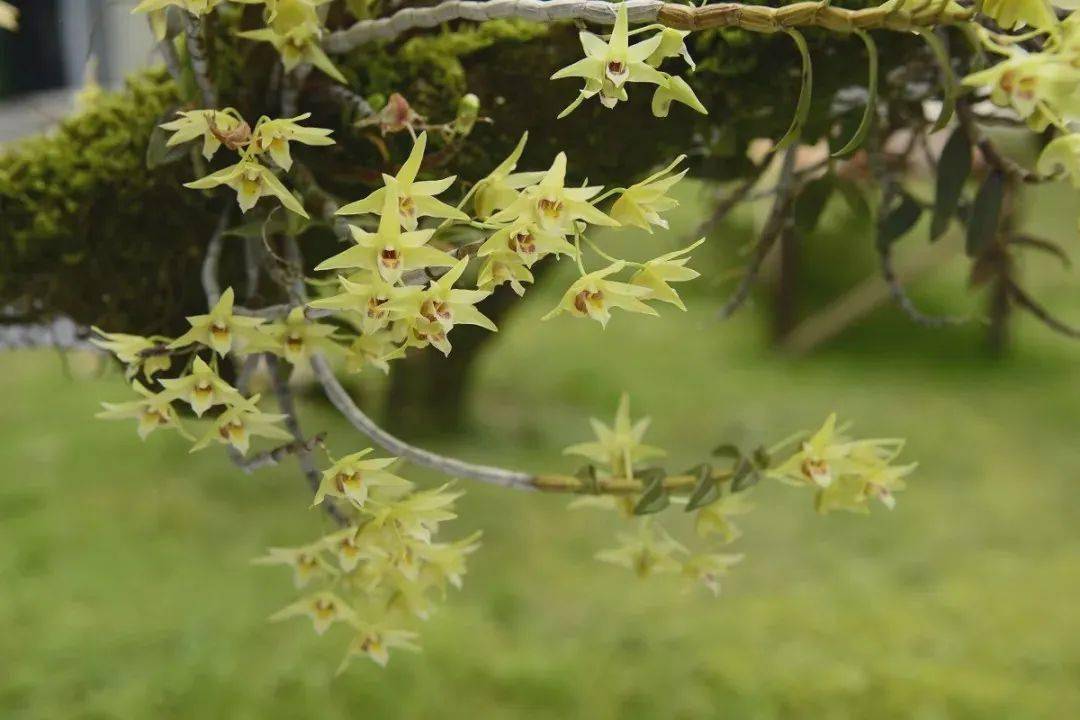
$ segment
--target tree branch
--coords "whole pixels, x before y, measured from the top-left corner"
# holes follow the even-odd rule
[[[1012,280],[1008,280],[1008,292],[1013,301],[1019,306],[1024,309],[1049,328],[1069,338],[1080,339],[1080,329],[1069,325],[1054,316]]]
[[[317,492],[321,482],[321,476],[312,459],[308,443],[313,441],[304,439],[295,404],[288,381],[288,369],[283,367],[277,356],[268,354],[266,358],[274,391],[281,411],[285,416],[285,427],[294,438],[295,452],[299,464],[313,494]],[[350,519],[332,501],[328,500],[321,504],[329,516],[342,526],[349,525]]]
[[[217,107],[217,93],[209,74],[209,63],[207,59],[203,32],[204,26],[201,20],[185,12],[183,13],[186,38],[186,45],[193,72],[202,97],[203,102],[208,109],[213,109]]]
[[[781,162],[780,176],[777,182],[777,194],[745,274],[739,286],[718,313],[719,319],[727,319],[746,302],[756,282],[763,264],[776,241],[783,231],[786,224],[790,222],[789,211],[794,202],[795,192],[794,172],[796,155],[798,144],[794,144],[785,150]]]
[[[338,380],[326,359],[318,354],[311,357],[311,366],[327,397],[338,410],[354,427],[392,455],[401,457],[414,464],[432,469],[447,475],[472,479],[501,486],[522,489],[533,488],[533,476],[527,473],[489,466],[473,464],[445,456],[412,445],[385,431],[358,407]]]
[[[754,32],[775,32],[790,27],[818,27],[841,32],[879,29],[909,31],[914,27],[927,27],[964,21],[972,18],[972,10],[957,10],[942,2],[929,2],[916,13],[881,7],[851,10],[834,7],[825,2],[799,2],[777,8],[728,2],[697,7],[653,0],[625,0],[629,20],[634,23],[658,23],[680,30],[700,30],[712,28],[735,27]],[[547,23],[560,21],[579,20],[606,25],[614,24],[617,4],[601,0],[451,0],[431,7],[405,8],[386,18],[359,21],[347,29],[332,33],[324,41],[325,50],[334,53],[347,53],[368,42],[390,40],[413,29],[434,27],[455,20],[484,21],[502,18],[514,18]]]

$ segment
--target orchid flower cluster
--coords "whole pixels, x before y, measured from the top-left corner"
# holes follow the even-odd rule
[[[228,445],[243,455],[248,454],[251,438],[256,436],[274,440],[294,440],[280,425],[284,415],[266,413],[258,409],[259,395],[245,397],[238,389],[221,377],[219,363],[222,359],[259,353],[276,354],[295,364],[312,352],[336,350],[338,346],[331,340],[332,328],[304,323],[301,315],[293,314],[277,322],[234,313],[234,291],[230,286],[207,314],[188,317],[190,330],[176,339],[109,333],[95,328],[98,337],[92,339],[93,343],[116,356],[127,367],[126,376],[140,399],[118,403],[103,403],[105,409],[97,416],[104,419],[135,419],[140,438],[144,439],[156,429],[174,429],[188,440],[194,440],[193,452],[215,443]],[[211,429],[196,440],[181,423],[175,404],[187,405],[199,419],[212,409],[217,409]],[[174,377],[158,377],[171,373],[175,355],[189,355],[187,365]],[[202,356],[210,353],[209,362]]]
[[[173,133],[166,144],[171,147],[202,139],[202,156],[209,162],[223,145],[239,155],[239,161],[200,179],[184,184],[187,188],[205,190],[225,185],[235,190],[240,209],[246,213],[264,196],[274,197],[288,210],[305,218],[309,218],[301,202],[279,179],[270,163],[287,173],[293,165],[290,143],[318,146],[332,145],[331,130],[301,126],[300,122],[310,118],[310,112],[293,118],[271,119],[263,115],[253,129],[234,109],[223,110],[202,109],[178,112],[179,118],[160,126]]]
[[[1075,0],[988,0],[981,6],[981,12],[994,19],[1001,29],[1023,31],[1021,35],[996,33],[980,26],[976,30],[983,49],[1002,58],[998,62],[965,78],[964,83],[972,88],[988,88],[990,100],[998,106],[1010,108],[1035,131],[1042,132],[1052,127],[1058,135],[1045,146],[1036,168],[1042,176],[1051,177],[1061,172],[1080,190],[1080,133],[1076,132],[1080,117],[1080,14],[1071,12],[1080,6]],[[1040,48],[1037,53],[1026,50],[1018,40],[1040,39]],[[1057,10],[1071,11],[1061,18]]]
[[[567,116],[587,99],[598,97],[602,105],[609,109],[629,99],[627,86],[632,83],[644,83],[656,86],[652,101],[652,113],[658,117],[667,117],[672,101],[683,103],[700,113],[708,113],[688,83],[681,77],[660,71],[659,67],[666,59],[679,56],[693,71],[695,64],[685,44],[685,39],[690,33],[659,25],[649,25],[629,31],[627,4],[619,3],[616,10],[616,20],[611,35],[606,39],[587,31],[581,31],[579,37],[586,57],[555,72],[550,79],[581,78],[586,82],[576,99],[559,114],[559,119]],[[630,45],[630,35],[654,32],[650,37]]]
[[[319,636],[338,623],[353,635],[338,671],[343,671],[354,657],[365,656],[385,667],[391,649],[416,650],[418,634],[406,627],[409,618],[429,619],[434,606],[434,597],[445,597],[448,587],[461,588],[468,555],[479,549],[479,531],[455,542],[434,542],[441,524],[455,518],[454,503],[462,495],[448,486],[416,491],[412,483],[392,472],[398,458],[372,458],[370,448],[336,460],[324,473],[314,501],[315,506],[334,498],[349,504],[355,516],[349,525],[301,547],[272,548],[254,563],[291,567],[295,587],[302,590],[315,583],[320,587],[271,616],[273,622],[296,617],[308,617]]]
[[[325,6],[332,0],[228,0],[239,4],[264,6],[263,17],[266,27],[238,33],[240,37],[271,44],[280,55],[284,68],[290,72],[303,62],[315,67],[339,83],[346,83],[345,78],[322,49],[321,41],[324,34]],[[207,15],[227,0],[142,0],[131,12],[150,14],[151,24],[159,41],[165,37],[167,8],[174,6],[196,17]]]
[[[818,431],[798,444],[798,450],[779,463],[772,457],[805,433],[801,433],[769,450],[762,448],[748,455],[727,444],[713,453],[733,461],[731,471],[717,471],[705,463],[681,476],[669,476],[652,463],[666,456],[665,450],[643,443],[650,419],[631,420],[628,397],[624,393],[611,426],[592,418],[595,440],[566,447],[564,454],[583,457],[591,462],[579,475],[625,483],[624,487],[645,486],[643,491],[617,495],[586,495],[571,502],[570,508],[594,508],[614,511],[635,525],[633,532],[618,534],[619,546],[599,552],[596,559],[632,570],[640,579],[660,574],[677,574],[719,595],[721,578],[745,557],[741,554],[718,551],[738,539],[743,534],[733,519],[754,509],[747,499],[751,488],[763,477],[814,489],[814,505],[819,514],[839,510],[866,513],[875,499],[891,510],[895,505],[895,492],[905,488],[904,480],[917,465],[893,465],[904,443],[896,439],[851,440],[843,435],[833,414]],[[658,513],[674,505],[693,515],[693,534],[708,547],[697,550],[676,539],[673,533],[659,521]],[[673,487],[690,488],[689,495],[668,497]]]

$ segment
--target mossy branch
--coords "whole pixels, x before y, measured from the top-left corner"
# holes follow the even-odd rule
[[[658,23],[680,30],[700,30],[716,28],[738,28],[753,32],[771,33],[797,27],[817,27],[839,32],[880,29],[909,32],[917,28],[959,23],[970,19],[974,11],[957,8],[946,2],[928,2],[912,11],[899,8],[896,3],[856,10],[833,7],[827,2],[801,2],[775,8],[739,3],[719,3],[697,7],[654,0],[627,0],[626,5],[630,21],[634,23]],[[366,43],[390,40],[410,30],[433,27],[455,20],[481,22],[502,18],[514,18],[543,23],[577,20],[609,25],[614,23],[617,5],[606,0],[454,0],[429,7],[403,9],[386,18],[359,21],[349,28],[330,34],[324,42],[325,49],[332,53],[347,53]]]

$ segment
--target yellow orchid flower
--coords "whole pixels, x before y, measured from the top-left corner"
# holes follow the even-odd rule
[[[91,337],[90,342],[96,346],[110,352],[120,361],[126,364],[126,377],[130,380],[141,371],[147,379],[152,379],[155,374],[169,370],[172,363],[171,355],[164,351],[166,346],[157,340],[136,335],[117,333],[108,333],[95,326],[91,328],[99,337]]]
[[[658,85],[653,97],[651,107],[654,116],[661,118],[668,117],[671,103],[676,101],[686,105],[700,114],[707,115],[709,110],[700,102],[692,88],[682,77],[665,74],[665,83]]]
[[[255,395],[246,402],[229,407],[214,420],[214,426],[190,448],[192,453],[203,449],[213,442],[230,445],[244,455],[249,451],[251,436],[257,436],[281,440],[293,440],[292,435],[276,424],[285,419],[285,415],[263,413],[256,406],[261,396]]]
[[[355,656],[366,656],[382,667],[387,666],[389,659],[389,649],[396,648],[417,652],[421,650],[415,641],[419,637],[418,633],[412,631],[380,628],[374,626],[370,626],[356,635],[348,647],[346,655],[337,671],[338,675],[344,671]]]
[[[590,318],[595,320],[605,327],[611,316],[611,309],[619,308],[632,312],[656,316],[657,312],[641,300],[651,298],[652,292],[649,288],[605,279],[610,275],[620,272],[627,264],[622,261],[617,261],[606,268],[584,275],[570,286],[557,307],[541,319],[547,320],[566,311],[575,317]]]
[[[385,373],[389,373],[389,361],[404,357],[407,348],[395,340],[393,333],[387,332],[377,332],[373,334],[366,334],[356,337],[349,349],[346,358],[346,369],[351,372],[359,372],[367,365],[371,365]]]
[[[566,448],[562,454],[581,456],[606,467],[614,477],[632,478],[635,467],[643,461],[665,456],[665,450],[641,443],[651,421],[649,417],[642,418],[635,422],[631,420],[629,394],[623,393],[611,427],[596,418],[590,418],[590,423],[596,437],[595,441],[576,444]]]
[[[410,155],[395,176],[383,175],[385,186],[376,190],[363,199],[343,206],[337,211],[337,215],[355,215],[368,213],[381,214],[389,212],[396,217],[402,227],[409,231],[415,231],[418,226],[418,219],[425,216],[463,221],[470,219],[465,213],[436,199],[435,196],[444,192],[456,181],[456,176],[430,181],[417,181],[427,142],[427,132],[422,132],[415,141]],[[392,193],[397,196],[397,207],[389,211],[385,198]]]
[[[299,548],[268,548],[267,555],[251,560],[252,564],[259,565],[284,565],[292,568],[294,586],[299,589],[306,586],[316,579],[332,576],[336,573],[333,568],[322,556],[322,542]]]
[[[1076,189],[1080,189],[1080,134],[1070,134],[1057,137],[1046,146],[1039,159],[1037,168],[1040,173],[1047,175],[1063,170]]]
[[[335,328],[329,325],[311,321],[306,318],[302,307],[296,307],[291,310],[285,319],[263,327],[262,332],[271,340],[273,349],[293,365],[297,365],[307,358],[313,352],[338,352],[342,349],[333,339]]]
[[[282,64],[286,71],[290,72],[302,63],[308,63],[339,83],[347,84],[347,80],[321,47],[322,27],[317,23],[303,23],[292,25],[285,29],[280,30],[275,27],[239,32],[238,36],[250,40],[270,43],[281,56]]]
[[[361,332],[367,335],[377,333],[385,328],[393,321],[403,318],[407,314],[402,301],[422,293],[422,288],[418,286],[397,286],[385,281],[381,274],[364,272],[359,283],[342,276],[338,277],[339,286],[344,292],[309,302],[311,308],[353,313],[358,318]]]
[[[167,147],[173,147],[200,138],[204,139],[202,153],[206,160],[211,160],[222,144],[222,138],[236,137],[237,141],[235,149],[240,145],[246,144],[250,138],[250,129],[245,121],[230,110],[223,111],[204,109],[188,111],[177,111],[178,118],[159,126],[173,133],[166,143]]]
[[[360,268],[377,272],[387,283],[397,283],[406,271],[428,267],[451,267],[457,262],[454,257],[443,251],[427,246],[435,230],[401,231],[397,210],[399,199],[396,188],[392,188],[382,196],[383,210],[377,232],[370,233],[355,226],[350,226],[356,245],[320,263],[315,270]]]
[[[560,113],[559,118],[564,117],[574,110],[584,100],[598,94],[603,105],[611,109],[621,100],[627,100],[627,95],[623,85],[629,82],[642,82],[664,85],[667,77],[645,61],[656,52],[664,38],[660,32],[634,45],[629,45],[628,16],[625,4],[619,4],[616,11],[616,21],[610,37],[606,42],[595,34],[585,31],[579,33],[580,42],[586,54],[585,58],[555,72],[550,79],[577,77],[585,80],[585,86],[575,101]]]
[[[160,11],[172,6],[177,7],[193,15],[198,16],[206,15],[213,11],[224,0],[143,0],[132,9],[131,13],[150,13]]]
[[[233,314],[234,300],[234,290],[230,287],[224,291],[216,304],[207,314],[192,316],[186,318],[192,329],[167,345],[172,349],[179,348],[196,343],[212,348],[218,355],[225,356],[232,350],[237,349],[239,342],[251,342],[257,339],[256,328],[264,323],[264,319]]]
[[[815,491],[815,505],[820,513],[835,509],[864,511],[868,500],[874,496],[890,507],[894,504],[892,492],[903,488],[902,479],[915,469],[916,465],[896,466],[890,464],[902,450],[903,440],[896,439],[850,440],[836,428],[836,414],[830,416],[820,430],[803,443],[798,451],[777,467],[768,471],[768,475],[789,484],[811,486]]]
[[[669,535],[664,529],[646,519],[640,522],[638,533],[634,535],[621,533],[617,537],[620,542],[619,548],[599,552],[596,556],[598,560],[633,570],[639,578],[645,578],[658,573],[672,573],[680,571],[684,568],[676,556],[687,553],[686,549]]]
[[[14,32],[18,30],[19,10],[7,2],[0,1],[0,28]]]
[[[363,509],[372,488],[384,489],[392,495],[409,489],[413,484],[385,469],[397,462],[397,458],[377,458],[363,459],[373,451],[369,448],[340,459],[323,473],[321,482],[312,505],[318,505],[328,496],[348,499],[358,508]]]
[[[596,208],[588,201],[599,193],[602,188],[598,186],[574,188],[565,187],[567,157],[564,152],[560,152],[539,182],[523,189],[515,201],[489,218],[490,222],[498,224],[515,222],[524,218],[530,220],[544,231],[564,235],[575,234],[575,223],[580,221],[599,226],[617,226],[618,222]]]
[[[359,526],[351,526],[342,530],[324,537],[319,544],[320,548],[324,549],[334,554],[342,571],[347,573],[353,571],[365,557],[370,557],[373,548],[365,547],[358,539]]]
[[[278,18],[279,12],[283,9],[287,17],[292,12],[298,12],[294,9],[298,6],[303,6],[314,9],[333,1],[331,0],[232,0],[235,2],[252,5],[265,5],[264,18],[267,23],[275,22]],[[299,13],[303,19],[309,17],[301,7]]]
[[[400,534],[422,542],[429,542],[440,523],[454,519],[458,516],[452,509],[455,502],[463,493],[450,491],[451,483],[436,488],[412,493],[398,500],[386,503],[373,512],[372,521],[364,530],[376,531],[384,527],[391,527]]]
[[[575,256],[577,251],[561,234],[546,231],[530,217],[524,216],[507,226],[493,233],[480,247],[477,252],[477,257],[483,257],[508,250],[518,255],[525,266],[530,267],[537,261],[550,254],[559,254]]]
[[[286,209],[305,218],[309,217],[301,204],[273,173],[270,169],[255,160],[245,159],[238,163],[218,171],[196,181],[185,183],[185,187],[192,189],[209,189],[224,185],[228,186],[237,192],[237,201],[244,214],[254,206],[263,195],[276,197]]]
[[[422,292],[391,303],[398,303],[393,309],[410,316],[418,316],[435,327],[430,327],[441,340],[433,342],[440,351],[449,354],[450,346],[445,336],[457,324],[475,325],[493,332],[498,331],[493,322],[476,309],[475,304],[490,296],[489,291],[461,289],[453,287],[468,266],[468,258],[463,258],[444,275]]]
[[[716,597],[720,592],[720,578],[728,573],[729,569],[744,559],[744,554],[729,554],[710,553],[693,555],[682,562],[682,572],[683,576],[702,584]]]
[[[499,250],[486,255],[486,260],[478,272],[477,283],[479,289],[489,291],[505,283],[510,283],[513,290],[519,297],[524,295],[525,289],[523,283],[534,283],[534,277],[520,254],[506,250]]]
[[[269,621],[276,622],[297,617],[307,617],[312,620],[314,629],[317,634],[322,635],[334,622],[344,622],[354,625],[357,621],[355,613],[349,605],[337,595],[329,591],[323,591],[300,600],[284,608],[271,616]]]
[[[482,532],[478,531],[465,538],[451,543],[426,543],[418,545],[416,551],[424,563],[424,570],[434,575],[436,584],[442,588],[446,582],[459,590],[462,586],[464,576],[466,572],[466,557],[479,549]]]
[[[157,428],[171,428],[179,430],[185,437],[189,437],[183,430],[176,412],[171,403],[173,398],[165,393],[154,393],[137,381],[132,381],[132,387],[142,398],[138,400],[119,403],[102,402],[103,410],[94,416],[100,419],[134,419],[138,420],[137,431],[140,439],[144,440]]]
[[[964,78],[963,84],[973,87],[990,87],[990,100],[1001,107],[1011,107],[1037,131],[1043,130],[1052,122],[1061,118],[1080,118],[1080,93],[1077,89],[1080,82],[1080,68],[1075,67],[1065,58],[1047,54],[1030,55],[1017,51],[1014,55],[982,71],[974,73]]]
[[[747,492],[739,493],[730,493],[696,511],[694,525],[697,535],[703,539],[717,534],[723,543],[730,543],[737,539],[741,536],[741,531],[730,519],[731,517],[746,514],[754,508],[746,499]]]
[[[630,284],[646,288],[651,292],[650,299],[672,304],[685,312],[686,308],[678,294],[668,283],[689,281],[701,276],[698,272],[684,266],[691,259],[685,255],[703,243],[706,238],[702,238],[686,248],[666,254],[645,262],[637,272],[631,277]]]
[[[305,113],[293,118],[269,120],[258,124],[250,140],[255,153],[269,153],[275,164],[287,172],[291,169],[292,161],[289,142],[296,142],[311,146],[325,146],[332,145],[336,142],[328,136],[334,131],[328,129],[299,126],[299,122],[310,118],[311,113]]]
[[[646,230],[651,234],[653,225],[668,229],[668,222],[662,217],[661,213],[679,206],[679,202],[667,195],[671,188],[689,172],[685,169],[676,174],[671,174],[676,166],[685,159],[685,155],[680,155],[668,166],[622,192],[609,211],[610,216],[623,226],[633,226]]]
[[[696,65],[686,45],[685,39],[691,34],[687,31],[681,31],[667,26],[658,32],[661,39],[656,49],[645,61],[650,65],[657,68],[666,58],[681,56],[686,63],[692,70],[696,69]]]
[[[520,189],[538,182],[544,177],[544,171],[514,173],[528,139],[528,132],[525,132],[511,154],[490,173],[475,185],[473,191],[473,207],[478,218],[487,219],[494,213],[510,205],[517,197]]]
[[[1009,30],[1026,25],[1041,29],[1048,29],[1054,27],[1057,23],[1057,17],[1050,2],[1046,0],[984,0],[981,5],[981,12],[994,20],[1001,28]]]
[[[233,387],[223,380],[217,374],[202,358],[195,357],[190,374],[177,378],[159,380],[165,390],[161,396],[170,400],[179,399],[188,403],[197,416],[201,417],[206,410],[216,405],[226,405],[231,406],[247,402],[245,398]]]

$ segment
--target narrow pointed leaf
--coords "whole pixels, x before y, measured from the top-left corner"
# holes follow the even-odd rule
[[[863,145],[875,119],[877,107],[878,91],[879,55],[876,43],[869,34],[856,28],[855,32],[865,44],[868,56],[868,64],[869,70],[866,107],[859,125],[854,134],[842,148],[833,153],[833,157],[844,157],[854,152]]]
[[[973,257],[980,255],[994,240],[998,232],[1005,188],[1005,175],[999,170],[994,170],[985,179],[975,199],[968,222],[966,249],[968,256]]]
[[[654,468],[645,471],[638,476],[647,487],[633,510],[634,515],[646,515],[658,513],[669,505],[670,499],[663,484],[665,475],[662,469]]]
[[[710,464],[701,464],[689,472],[697,476],[698,482],[686,506],[686,511],[690,512],[706,506],[718,500],[722,496],[719,484],[713,476]]]
[[[899,202],[893,208],[888,209],[880,221],[878,229],[878,251],[886,251],[898,240],[909,232],[919,220],[923,211],[922,206],[909,194],[901,191]]]
[[[790,35],[796,44],[802,58],[801,81],[800,93],[792,123],[785,135],[776,143],[775,150],[782,150],[801,138],[802,130],[806,122],[810,109],[812,96],[813,78],[812,62],[807,43],[801,32],[792,28],[788,28],[784,31]]]
[[[930,132],[936,132],[946,127],[954,115],[957,97],[959,92],[959,85],[953,71],[950,57],[942,39],[931,30],[926,28],[916,28],[913,30],[926,41],[939,66],[940,76],[943,94],[940,114]]]
[[[969,177],[972,167],[972,150],[970,141],[962,126],[958,126],[945,145],[939,159],[934,210],[930,234],[931,242],[938,240],[947,229],[950,221],[956,214],[965,184]]]

